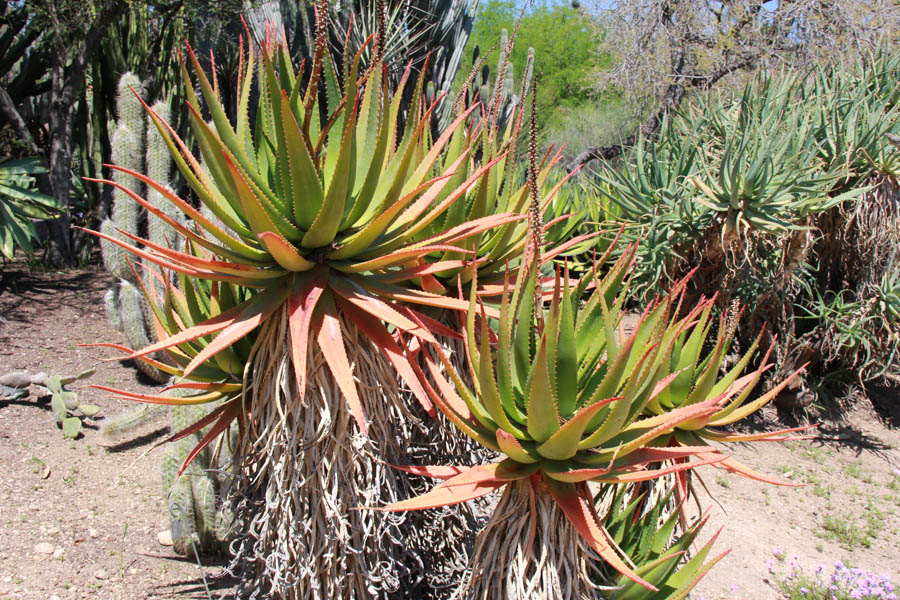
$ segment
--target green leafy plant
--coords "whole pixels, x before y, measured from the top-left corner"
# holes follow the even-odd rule
[[[37,231],[33,220],[43,220],[52,218],[61,214],[62,208],[55,199],[32,189],[34,176],[48,172],[42,160],[37,158],[0,161],[0,251],[7,260],[13,259],[15,249],[18,248],[30,255],[34,249],[33,243],[37,238]]]
[[[622,211],[613,219],[624,226],[623,239],[639,242],[635,292],[649,299],[697,267],[689,286],[694,295],[718,293],[718,311],[728,312],[735,302],[746,306],[737,331],[741,347],[749,347],[762,322],[771,327],[762,344],[765,349],[777,338],[774,354],[777,380],[807,360],[827,380],[882,378],[897,370],[897,325],[888,320],[893,251],[897,244],[900,219],[895,139],[898,107],[892,83],[900,72],[900,55],[883,49],[851,64],[822,66],[805,74],[760,73],[739,92],[713,92],[696,96],[663,122],[654,140],[639,139],[620,168],[608,165],[598,173],[601,192]],[[804,406],[812,397],[801,380],[780,400],[784,406]]]
[[[657,588],[659,592],[653,592],[631,580],[615,573],[606,574],[618,587],[615,597],[624,600],[686,598],[689,592],[716,563],[728,554],[728,550],[705,561],[718,536],[718,532],[688,558],[691,548],[708,519],[708,515],[703,515],[677,535],[678,507],[674,502],[672,482],[668,482],[670,486],[667,492],[664,487],[654,490],[640,484],[622,484],[608,488],[598,498],[598,511],[608,506],[602,521],[612,540],[635,565],[635,573]]]

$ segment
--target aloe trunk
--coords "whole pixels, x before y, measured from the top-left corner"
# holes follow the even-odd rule
[[[489,521],[478,536],[471,563],[471,573],[461,590],[460,597],[466,600],[496,600],[603,599],[612,597],[611,582],[602,580],[602,560],[586,543],[548,492],[535,490],[527,480],[521,480],[506,486]]]
[[[395,501],[427,486],[420,477],[395,470],[389,464],[403,464],[417,456],[416,442],[437,431],[437,421],[408,404],[392,365],[351,320],[340,323],[350,361],[354,366],[362,407],[369,420],[368,436],[360,434],[350,413],[344,409],[340,388],[320,351],[309,355],[307,390],[300,401],[286,340],[278,335],[287,318],[283,315],[256,344],[248,373],[254,382],[248,394],[248,411],[257,417],[242,439],[239,489],[233,495],[237,538],[235,564],[242,575],[241,594],[292,599],[320,598],[324,599],[386,597],[431,598],[447,595],[466,569],[465,533],[476,525],[469,512],[456,507],[424,518],[418,515],[397,515],[361,509]],[[438,446],[443,440],[431,435],[427,441]]]

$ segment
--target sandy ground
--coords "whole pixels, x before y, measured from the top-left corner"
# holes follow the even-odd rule
[[[0,373],[21,370],[69,375],[96,365],[96,375],[72,386],[82,402],[98,404],[102,410],[77,440],[65,440],[53,420],[46,391],[32,385],[29,397],[0,404],[0,599],[97,598],[207,598],[226,597],[234,582],[222,576],[223,557],[204,557],[202,567],[159,544],[156,535],[169,525],[158,469],[162,449],[153,449],[164,433],[162,420],[145,428],[143,437],[125,444],[104,438],[97,429],[103,418],[120,413],[131,406],[88,387],[91,382],[132,390],[151,389],[132,369],[115,362],[99,362],[112,351],[77,346],[97,340],[123,342],[122,336],[110,327],[103,312],[102,297],[111,280],[107,274],[88,271],[28,275],[21,264],[7,266],[0,288]],[[900,584],[900,434],[894,421],[882,418],[864,404],[841,423],[824,425],[819,439],[782,445],[758,444],[736,447],[736,457],[759,471],[810,486],[801,488],[775,487],[708,468],[701,474],[715,501],[701,492],[700,504],[712,512],[705,536],[722,527],[716,551],[732,550],[699,585],[692,598],[780,598],[774,581],[790,571],[792,559],[808,571],[837,561],[890,575]],[[881,401],[900,408],[900,396],[891,393]],[[841,539],[828,529],[836,524],[847,526]]]

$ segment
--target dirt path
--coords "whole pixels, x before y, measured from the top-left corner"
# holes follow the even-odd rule
[[[777,585],[793,573],[812,577],[820,565],[826,579],[833,574],[836,562],[872,573],[889,575],[895,585],[900,583],[900,432],[875,420],[871,411],[861,408],[849,414],[843,426],[822,425],[821,439],[775,444],[744,445],[736,451],[737,458],[757,471],[788,481],[808,485],[797,488],[774,486],[708,468],[702,473],[708,489],[720,506],[705,493],[699,493],[701,506],[710,508],[711,518],[706,530],[707,538],[719,527],[723,528],[715,547],[719,553],[731,547],[731,552],[703,580],[692,597],[711,600],[741,598],[757,600],[782,598]],[[900,402],[900,395],[894,395],[893,402]]]
[[[104,313],[102,297],[112,280],[107,274],[85,271],[28,275],[14,266],[7,266],[0,289],[0,373],[22,370],[68,375],[96,366],[98,372],[90,379],[72,384],[81,401],[99,405],[102,409],[96,421],[88,421],[82,438],[67,441],[55,424],[48,397],[41,398],[44,389],[32,385],[29,397],[0,404],[0,599],[74,599],[207,598],[200,568],[157,542],[157,533],[169,527],[159,473],[160,449],[148,451],[165,422],[148,425],[142,444],[118,444],[102,436],[96,428],[101,418],[116,415],[134,406],[87,387],[91,382],[131,390],[152,389],[139,381],[134,370],[115,362],[98,362],[113,355],[108,349],[80,348],[78,344],[100,341],[124,342],[122,335],[110,326]],[[204,571],[214,598],[223,595],[214,587],[230,583],[214,581],[222,569],[206,557]]]
[[[233,582],[218,577],[223,559],[205,558],[203,570],[157,542],[157,533],[169,526],[158,471],[161,449],[148,451],[164,423],[148,426],[140,443],[114,445],[91,424],[80,439],[67,442],[53,421],[47,397],[40,399],[40,388],[32,387],[30,397],[0,405],[0,599],[76,599],[207,598],[202,575],[206,576],[212,598],[225,597]],[[861,410],[851,414],[844,429],[825,428],[829,440],[747,446],[737,449],[737,457],[759,471],[809,485],[804,488],[773,487],[707,468],[702,475],[721,508],[701,494],[701,505],[712,507],[707,536],[723,526],[716,550],[733,550],[701,583],[693,599],[747,598],[757,600],[781,597],[773,583],[790,572],[795,555],[800,566],[811,573],[820,563],[830,568],[835,560],[900,579],[900,472],[900,433],[873,419],[871,411]],[[134,370],[114,362],[98,362],[112,351],[77,347],[93,341],[124,341],[105,319],[102,297],[111,280],[104,272],[76,271],[59,274],[27,274],[20,265],[8,266],[0,284],[0,373],[18,370],[70,375],[96,365],[96,375],[73,386],[82,401],[101,405],[101,416],[114,416],[133,405],[108,398],[87,386],[96,383],[132,390],[152,389],[137,378]],[[896,395],[889,401],[900,404]]]

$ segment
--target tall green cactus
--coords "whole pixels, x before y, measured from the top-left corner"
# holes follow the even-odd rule
[[[164,488],[168,496],[168,505],[171,519],[171,532],[175,550],[185,555],[215,551],[229,541],[233,516],[228,510],[220,506],[221,490],[229,484],[231,460],[230,449],[237,430],[233,428],[232,435],[224,438],[221,446],[216,453],[207,445],[187,468],[180,478],[177,473],[187,455],[200,440],[205,431],[195,433],[169,445],[161,464],[161,472]],[[170,407],[170,429],[174,432],[181,431],[216,408],[211,405],[182,405]]]
[[[161,136],[148,118],[137,96],[142,92],[142,83],[133,73],[125,73],[119,81],[117,100],[118,119],[112,139],[113,163],[135,171],[148,174],[157,181],[168,182],[173,169],[171,157]],[[135,280],[135,275],[128,263],[126,254],[119,246],[104,240],[101,245],[105,268],[119,280],[105,295],[106,312],[113,325],[124,333],[132,348],[143,348],[153,341],[152,317]],[[157,217],[149,214],[124,190],[117,188],[114,192],[111,216],[102,223],[101,231],[119,239],[126,239],[125,233],[136,235],[146,234],[152,243],[163,245],[178,245],[176,230]],[[113,176],[117,182],[135,194],[146,198],[173,219],[182,220],[176,209],[155,190],[149,190],[136,179],[124,173],[116,172]],[[138,361],[137,368],[156,381],[165,382],[169,376],[151,366]],[[168,104],[160,101],[152,107],[165,119],[169,112]]]
[[[213,458],[211,450],[205,450],[180,478],[175,477],[177,470],[199,439],[196,434],[168,446],[161,464],[161,474],[171,520],[172,538],[177,552],[184,554],[213,551],[226,539],[231,520],[230,513],[217,510],[216,499],[223,480],[215,474],[219,469],[210,469]],[[159,182],[169,182],[174,165],[165,143],[136,96],[142,92],[142,83],[134,74],[126,73],[119,81],[117,101],[118,118],[112,140],[114,164],[145,174]],[[106,312],[113,325],[124,333],[131,348],[144,348],[154,341],[153,316],[123,251],[114,243],[102,241],[103,264],[118,280],[105,296]],[[101,231],[119,239],[126,239],[124,233],[146,236],[153,244],[176,247],[180,241],[176,230],[161,219],[148,213],[125,190],[115,189],[111,217],[102,222]],[[109,420],[103,428],[104,435],[117,436],[130,432],[160,415],[158,407],[141,407]],[[117,171],[114,175],[115,181],[148,201],[176,221],[184,221],[183,215],[155,189],[149,189],[133,177]],[[199,413],[211,407],[176,406],[168,410],[171,432],[180,431],[204,415]],[[166,382],[169,375],[138,360],[136,366],[155,381]],[[159,101],[151,108],[164,119],[168,119],[170,110],[167,103]],[[231,462],[226,449],[219,454],[221,460],[215,464],[225,467]],[[142,284],[160,286],[159,282],[147,276]]]

